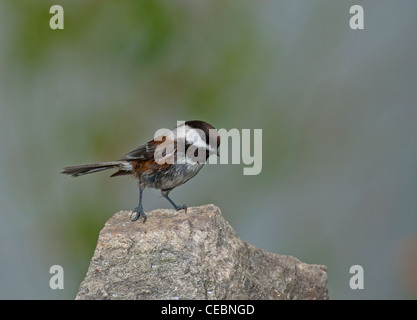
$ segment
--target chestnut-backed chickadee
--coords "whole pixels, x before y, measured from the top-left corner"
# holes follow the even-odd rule
[[[118,171],[110,176],[130,175],[137,179],[139,184],[139,205],[133,210],[136,214],[132,220],[135,221],[142,215],[144,223],[146,220],[146,215],[142,206],[142,193],[145,188],[151,188],[160,189],[162,194],[174,207],[177,211],[183,209],[187,210],[186,205],[178,206],[168,197],[170,191],[194,177],[201,169],[210,155],[214,154],[219,155],[218,150],[220,143],[220,137],[216,129],[211,125],[203,121],[194,120],[185,122],[179,125],[173,130],[167,133],[154,138],[153,140],[133,150],[117,161],[80,165],[65,167],[61,173],[70,175],[74,177],[109,169],[118,169]]]

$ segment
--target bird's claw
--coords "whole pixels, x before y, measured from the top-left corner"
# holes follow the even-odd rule
[[[185,204],[176,208],[177,211],[182,210],[184,209],[186,214],[187,214],[187,207]]]
[[[144,224],[147,219],[147,217],[142,207],[136,207],[133,212],[137,214],[131,219],[131,221],[135,221],[139,219],[140,216],[144,217],[143,218],[143,222]]]

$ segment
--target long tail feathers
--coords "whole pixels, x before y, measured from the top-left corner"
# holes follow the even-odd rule
[[[73,176],[74,177],[78,177],[78,176],[110,169],[117,168],[122,171],[127,172],[131,169],[131,164],[127,162],[123,161],[116,161],[112,162],[107,162],[92,164],[79,165],[64,167],[61,173]]]

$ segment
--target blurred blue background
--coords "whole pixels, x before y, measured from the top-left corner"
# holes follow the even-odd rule
[[[224,215],[242,239],[268,251],[294,256],[307,263],[326,264],[329,274],[329,294],[332,299],[415,299],[417,295],[417,58],[417,2],[413,0],[347,1],[320,0],[242,1],[59,1],[1,0],[0,9],[0,299],[73,299],[86,272],[95,247],[99,230],[116,211],[133,209],[137,203],[137,187],[134,180],[127,178],[109,179],[108,172],[74,179],[58,174],[63,166],[116,159],[150,139],[158,128],[174,128],[178,120],[202,119],[218,128],[263,129],[263,170],[259,176],[243,176],[243,165],[208,165],[190,182],[172,192],[172,199],[190,206],[212,203],[220,207]],[[363,5],[365,12],[365,30],[354,31],[349,28],[349,8],[355,4]],[[65,273],[65,290],[51,290],[49,268],[56,264],[62,265]],[[51,30],[49,8],[55,4],[63,5],[65,15],[64,30]],[[349,268],[357,263],[365,269],[364,290],[351,290]],[[145,190],[144,210],[171,207],[155,190]]]

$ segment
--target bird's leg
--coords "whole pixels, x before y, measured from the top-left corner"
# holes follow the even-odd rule
[[[139,187],[139,202],[138,207],[135,208],[134,211],[136,214],[134,218],[130,220],[135,221],[141,216],[143,217],[143,222],[144,224],[147,218],[147,217],[143,209],[142,204],[142,200],[143,188]]]
[[[169,197],[168,195],[171,190],[161,190],[161,192],[162,196],[168,200],[173,206],[177,211],[184,209],[185,211],[186,214],[187,212],[187,206],[185,204],[181,206],[177,206]]]

